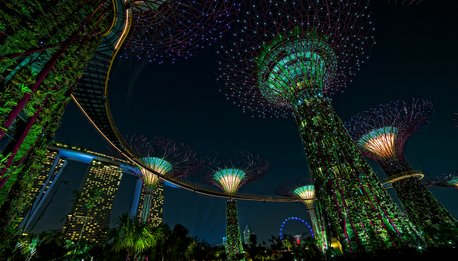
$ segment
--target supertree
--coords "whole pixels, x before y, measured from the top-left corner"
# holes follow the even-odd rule
[[[210,160],[207,160],[207,166],[210,171],[208,173],[208,178],[210,182],[221,189],[221,190],[230,195],[236,194],[242,185],[257,178],[264,173],[267,168],[268,163],[256,156],[246,153],[242,153],[240,156],[231,158],[221,159],[214,158]],[[243,253],[243,248],[238,220],[237,202],[233,199],[228,199],[226,207],[226,252],[228,256],[228,260],[238,260],[237,256]]]
[[[33,203],[29,193],[34,179],[44,168],[42,161],[46,160],[46,149],[58,128],[65,108],[70,100],[70,96],[105,33],[109,32],[113,19],[113,1],[105,0],[96,1],[56,0],[32,0],[28,1],[3,1],[0,5],[0,78],[1,85],[0,98],[0,141],[2,145],[0,151],[0,215],[5,218],[0,219],[0,256],[8,256],[8,252],[14,248],[18,235],[22,234],[20,224],[23,212]]]
[[[329,95],[339,92],[351,80],[367,57],[368,48],[375,42],[371,33],[374,29],[368,13],[367,1],[338,1],[334,0],[312,1],[275,1],[271,0],[252,5],[238,21],[236,32],[223,42],[218,51],[220,58],[218,64],[219,78],[228,99],[238,100],[243,110],[250,110],[264,117],[269,114],[279,116],[292,112],[303,141],[318,199],[329,222],[326,231],[341,242],[345,253],[357,251],[365,252],[396,245],[415,242],[418,237],[412,224],[405,218],[387,193],[383,189],[376,176],[347,133],[342,122],[333,109]]]
[[[133,24],[130,35],[126,40],[126,44],[123,57],[133,56],[141,60],[157,63],[173,63],[181,59],[186,59],[195,54],[204,48],[219,40],[224,32],[230,28],[230,24],[233,20],[236,12],[240,9],[240,1],[232,0],[221,1],[217,0],[147,0],[143,1],[133,1]]]
[[[457,171],[453,171],[449,173],[445,173],[431,180],[427,183],[427,185],[436,186],[448,187],[458,189],[458,173]]]
[[[385,104],[380,105],[354,116],[346,125],[354,140],[364,155],[376,161],[388,176],[387,182],[391,183],[397,194],[407,215],[413,223],[423,230],[434,224],[447,223],[451,225],[456,224],[456,221],[450,213],[437,201],[420,180],[424,175],[421,171],[413,170],[404,157],[404,147],[407,140],[413,133],[429,121],[433,113],[433,107],[431,101],[424,99],[414,99],[410,102],[400,101],[395,101]]]
[[[131,142],[134,153],[138,156],[140,161],[151,169],[161,174],[175,177],[184,178],[194,171],[198,163],[195,153],[186,145],[182,143],[178,144],[169,139],[158,136],[150,140],[143,136],[138,137],[133,137]],[[159,177],[143,167],[140,167],[141,176],[143,181],[142,196],[142,202],[139,206],[138,211],[138,217],[142,222],[151,224],[156,226],[162,223],[162,208],[164,200],[163,191],[163,185]]]
[[[315,189],[314,185],[306,184],[301,184],[302,182],[290,182],[281,185],[277,190],[277,194],[294,197],[299,199],[303,201],[309,214],[313,229],[317,246],[324,252],[329,246],[326,236],[325,227],[323,218],[322,213],[323,210],[316,200],[316,196]]]

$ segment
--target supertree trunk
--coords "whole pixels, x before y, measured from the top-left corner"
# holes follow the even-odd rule
[[[440,204],[422,182],[416,177],[403,178],[392,183],[392,185],[407,215],[413,223],[423,230],[428,229],[431,225],[438,224],[446,224],[450,226],[458,226],[456,219]],[[415,172],[401,155],[396,158],[394,158],[381,162],[381,165],[388,177],[400,177]],[[434,242],[435,244],[440,242]]]
[[[42,110],[43,110],[44,106],[41,106],[35,113],[27,122],[19,138],[14,145],[12,149],[11,153],[8,158],[5,165],[0,171],[0,188],[2,188],[8,179],[7,177],[5,178],[4,176],[7,171],[12,164],[17,152],[18,152],[20,147],[25,139],[29,131],[30,130],[37,119]],[[45,100],[44,104],[46,104],[48,100]]]
[[[236,256],[243,253],[243,248],[238,220],[237,201],[233,200],[227,200],[226,215],[227,220],[226,227],[226,252],[229,260],[239,260]]]
[[[317,246],[320,250],[324,251],[328,246],[328,241],[326,237],[326,231],[322,217],[321,210],[318,205],[319,204],[315,204],[312,202],[310,203],[306,202],[307,211],[308,211],[314,232],[314,235]]]
[[[328,229],[332,237],[336,237],[342,245],[344,253],[356,251],[371,251],[380,247],[384,248],[397,245],[398,241],[405,244],[415,242],[419,240],[411,222],[402,217],[401,213],[389,196],[383,189],[375,174],[370,168],[347,133],[340,119],[332,108],[330,100],[319,95],[311,95],[297,105],[294,111],[301,137],[303,141],[311,172],[317,192],[318,203],[327,207],[323,214],[330,225]]]

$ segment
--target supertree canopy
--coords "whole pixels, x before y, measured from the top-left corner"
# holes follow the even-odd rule
[[[242,185],[253,180],[263,174],[267,167],[267,163],[259,158],[249,154],[243,154],[239,157],[231,159],[220,160],[214,159],[208,162],[208,167],[210,170],[208,180],[215,185],[228,194],[235,194]],[[243,254],[243,248],[238,219],[237,202],[232,199],[227,200],[226,213],[226,252],[228,256],[228,260],[238,260],[237,255]]]
[[[333,109],[329,96],[342,90],[351,80],[368,56],[368,50],[375,41],[371,33],[374,30],[368,10],[366,1],[311,0],[273,1],[266,0],[252,5],[235,24],[236,30],[219,48],[218,78],[222,85],[228,99],[235,99],[243,110],[250,110],[264,117],[268,115],[280,116],[292,111],[300,132],[305,148],[318,200],[321,206],[326,209],[324,219],[328,220],[326,232],[340,241],[345,253],[356,251],[372,251],[400,244],[394,242],[410,244],[417,241],[417,235],[412,224],[401,216],[402,214],[390,197],[383,189],[376,176],[348,135],[342,122]]]
[[[427,183],[429,185],[437,186],[448,187],[458,189],[458,171],[453,171],[449,173],[445,173],[435,178]]]
[[[418,227],[424,230],[429,226],[442,223],[455,224],[456,222],[452,215],[437,201],[420,180],[424,175],[420,171],[416,171],[411,168],[404,157],[404,147],[407,139],[430,119],[433,112],[433,108],[432,104],[429,100],[421,99],[414,99],[410,102],[400,101],[396,101],[381,105],[354,116],[347,124],[348,129],[361,150],[363,154],[379,163],[388,176],[387,182],[392,183],[393,187],[398,195],[407,215]]]
[[[290,183],[281,185],[277,192],[278,194],[297,198],[303,200],[309,214],[315,236],[316,244],[324,253],[329,246],[326,231],[325,223],[323,219],[322,207],[319,204],[316,199],[315,189],[314,185],[301,185],[302,182],[290,182]]]
[[[127,57],[132,56],[141,60],[158,63],[173,63],[178,60],[187,58],[220,39],[223,33],[229,29],[236,13],[240,7],[240,1],[232,0],[146,0],[144,1],[133,1],[133,24],[130,35],[126,41],[125,51],[122,56]]]
[[[134,137],[132,141],[134,153],[139,157],[140,161],[151,169],[161,174],[166,175],[183,178],[189,175],[195,168],[197,161],[195,153],[186,145],[182,143],[178,144],[168,139],[160,137],[156,137],[150,141],[144,137]],[[162,184],[159,177],[147,169],[140,167],[143,183],[142,195],[143,199],[138,211],[140,220],[143,222],[153,223],[153,225],[159,225],[162,221],[162,211],[163,193]],[[153,201],[156,208],[151,209]]]

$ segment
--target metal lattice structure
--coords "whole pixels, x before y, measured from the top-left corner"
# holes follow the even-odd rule
[[[246,183],[255,179],[264,174],[268,164],[257,156],[245,153],[242,153],[238,158],[213,159],[207,161],[208,174],[208,178],[210,182],[224,191],[229,194],[236,194],[239,188]],[[237,255],[243,254],[243,248],[238,218],[237,201],[232,199],[227,200],[226,213],[226,252],[228,256],[228,260],[238,260]]]
[[[126,42],[125,50],[122,55],[124,57],[132,57],[149,62],[160,63],[173,63],[181,59],[187,59],[200,51],[204,48],[218,41],[222,38],[223,33],[227,31],[236,14],[240,8],[240,1],[230,0],[226,1],[212,0],[147,0],[143,1],[133,1],[133,24],[131,32]]]
[[[445,223],[451,225],[455,225],[456,221],[452,215],[439,203],[420,180],[424,176],[421,172],[412,169],[404,156],[404,147],[407,140],[413,133],[428,122],[433,113],[433,107],[431,101],[424,99],[414,99],[410,102],[400,101],[395,101],[375,107],[352,117],[347,124],[347,128],[363,153],[377,162],[383,169],[388,176],[387,182],[392,184],[401,202],[406,213],[416,226],[426,231],[431,225]],[[435,239],[433,244],[439,244],[441,240]]]
[[[407,102],[398,100],[385,104],[380,105],[371,109],[353,116],[346,124],[346,126],[354,140],[362,150],[363,154],[368,157],[377,161],[384,161],[393,158],[404,158],[404,146],[408,138],[417,130],[429,122],[433,114],[433,106],[430,100],[424,99],[414,99],[410,102]],[[389,171],[391,173],[397,173],[403,171],[394,169]],[[388,163],[386,168],[390,167]]]
[[[372,34],[374,29],[368,9],[368,1],[339,1],[335,0],[313,1],[276,1],[270,0],[252,4],[235,25],[236,31],[219,47],[218,79],[226,96],[245,111],[251,111],[260,116],[285,116],[292,112],[304,144],[318,200],[324,209],[328,238],[338,237],[345,253],[379,251],[381,248],[417,242],[419,238],[412,224],[403,218],[402,214],[390,197],[383,189],[376,176],[358,150],[347,133],[342,122],[333,109],[329,97],[341,91],[349,83],[359,70],[362,63],[368,59],[368,53],[375,40]]]
[[[128,144],[119,133],[116,128],[112,128],[114,125],[111,114],[108,98],[108,91],[106,87],[113,62],[130,28],[131,22],[131,10],[127,9],[122,0],[115,0],[114,5],[115,19],[111,28],[104,36],[92,59],[91,59],[84,72],[83,76],[80,80],[76,88],[73,90],[72,97],[75,103],[96,128],[114,146],[121,148],[129,148]]]
[[[110,71],[114,61],[129,31],[132,22],[130,6],[125,6],[122,0],[114,0],[114,12],[116,13],[115,20],[111,29],[105,36],[91,62],[90,62],[82,79],[72,95],[72,99],[84,115],[104,139],[118,152],[131,163],[137,166],[148,169],[162,179],[167,181],[179,187],[195,193],[215,197],[264,202],[292,202],[296,200],[287,197],[278,197],[272,196],[254,195],[239,193],[230,195],[224,192],[213,190],[177,177],[163,175],[151,169],[143,163],[140,160],[132,151],[130,144],[122,137],[117,128],[111,113],[108,94]]]
[[[138,212],[139,219],[143,222],[152,224],[157,226],[162,223],[163,195],[163,190],[160,178],[153,172],[149,170],[150,169],[165,176],[171,176],[182,179],[186,177],[190,174],[195,171],[198,161],[195,153],[186,145],[182,143],[176,143],[169,139],[157,136],[151,140],[143,136],[132,138],[130,143],[133,147],[133,151],[140,159],[142,163],[149,167],[149,169],[144,168],[140,167],[141,176],[143,181],[142,197],[142,201],[139,207]]]

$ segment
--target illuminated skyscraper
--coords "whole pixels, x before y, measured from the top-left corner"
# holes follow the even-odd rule
[[[45,161],[41,163],[44,165],[43,170],[35,179],[33,187],[30,192],[30,197],[35,199],[42,188],[43,184],[48,183],[47,180],[49,179],[49,183],[44,189],[45,193],[46,193],[57,174],[64,168],[66,164],[66,160],[58,156],[58,151],[48,150]]]
[[[121,180],[123,171],[119,166],[102,162],[94,159],[90,164],[88,172],[81,192],[76,198],[71,211],[68,215],[67,220],[63,228],[64,234],[64,238],[70,240],[78,242],[83,241],[88,242],[101,243],[105,240],[107,236],[111,213],[111,208]]]
[[[49,197],[53,198],[54,193],[58,190],[62,173],[68,169],[67,162],[79,162],[87,165],[87,171],[82,171],[79,173],[83,178],[83,183],[82,188],[73,203],[73,205],[64,226],[64,231],[66,239],[77,241],[82,239],[91,242],[101,242],[106,235],[110,221],[111,211],[114,199],[122,177],[124,173],[137,175],[139,174],[127,171],[129,167],[127,161],[79,147],[57,143],[48,147],[46,159],[43,163],[44,167],[42,173],[35,179],[33,189],[30,193],[31,206],[22,221],[21,226],[25,231],[34,233],[35,226],[40,218],[41,214],[47,208],[46,204],[50,202]]]
[[[50,147],[47,151],[44,163],[42,161],[43,167],[38,175],[33,182],[33,186],[30,191],[28,200],[31,202],[25,203],[31,205],[30,209],[25,209],[24,213],[24,217],[18,217],[23,218],[21,226],[26,230],[29,230],[32,223],[43,203],[45,198],[53,188],[54,185],[67,164],[66,158],[62,157],[59,152],[55,147]]]
[[[155,188],[151,193],[151,205],[146,218],[152,226],[157,226],[162,224],[163,207],[164,201],[164,192],[163,183],[158,183]],[[142,213],[144,213],[145,202],[145,191],[146,190],[142,189],[140,201],[138,207],[137,214],[137,218],[140,220],[142,217]]]
[[[244,244],[249,244],[250,242],[250,237],[252,234],[252,233],[248,225],[247,224],[243,232],[243,238]]]

